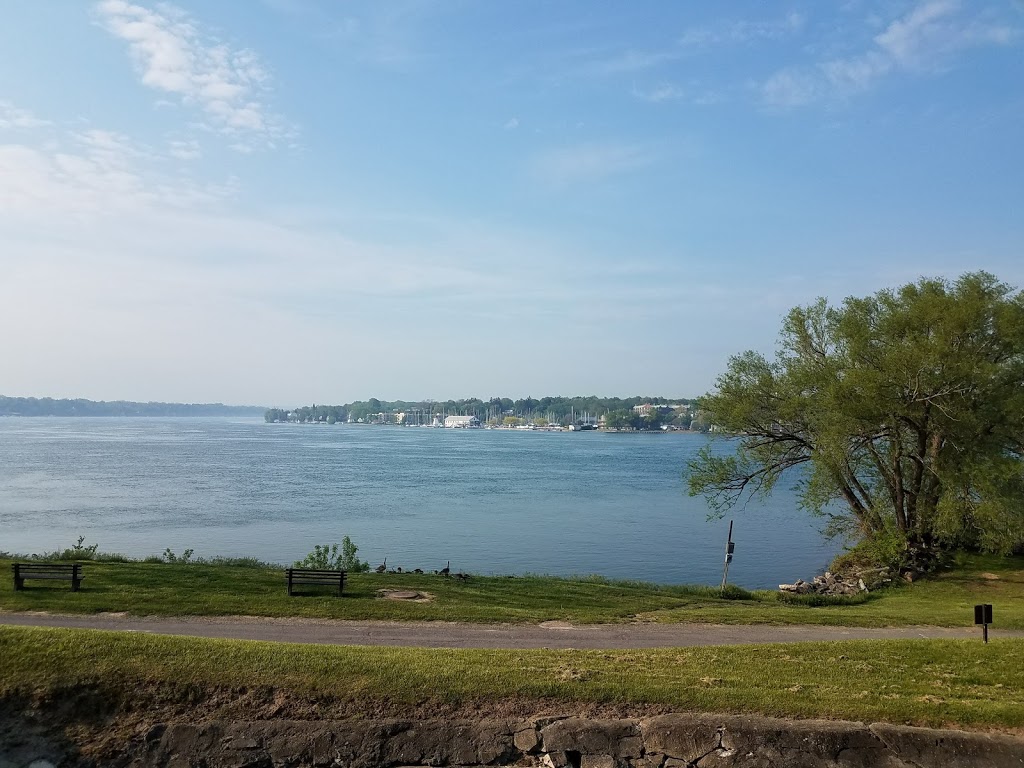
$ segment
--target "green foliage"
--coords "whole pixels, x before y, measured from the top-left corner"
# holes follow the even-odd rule
[[[903,563],[906,550],[906,542],[899,532],[892,529],[879,532],[872,536],[859,541],[834,559],[831,567],[832,571],[838,573],[876,568],[898,569]]]
[[[69,548],[47,552],[37,555],[32,555],[32,558],[41,560],[90,561],[126,562],[129,558],[117,553],[107,553],[99,551],[98,543],[86,545],[84,536],[79,536],[77,542]]]
[[[340,547],[337,543],[329,545],[314,545],[314,549],[303,560],[295,562],[294,567],[329,570],[343,570],[353,573],[366,572],[370,570],[369,562],[360,561],[357,556],[358,548],[351,540],[349,536],[345,536],[342,541]]]
[[[718,590],[718,596],[726,600],[751,600],[755,599],[754,593],[735,584],[727,584],[725,587]]]
[[[878,597],[877,593],[860,593],[852,595],[834,595],[810,593],[806,594],[798,594],[786,592],[780,592],[778,596],[779,602],[810,607],[833,606],[845,606],[860,605]]]
[[[163,561],[167,563],[178,564],[188,564],[192,559],[194,551],[193,549],[185,549],[181,555],[176,555],[168,546],[165,550],[162,556]]]
[[[85,540],[85,536],[79,536],[77,542],[70,548],[61,553],[60,559],[86,559],[88,560],[95,559],[99,545],[96,543],[89,545],[84,544]]]
[[[837,308],[823,300],[791,311],[783,324],[777,356],[772,361],[753,351],[733,357],[713,392],[700,403],[716,426],[739,440],[727,446],[711,443],[689,465],[690,494],[704,494],[718,513],[747,498],[770,493],[781,479],[796,482],[803,507],[828,519],[828,530],[872,543],[880,560],[917,564],[926,562],[940,551],[966,547],[1007,554],[1024,541],[1024,346],[1024,295],[986,273],[973,273],[952,282],[930,278],[864,298],[849,297]]]

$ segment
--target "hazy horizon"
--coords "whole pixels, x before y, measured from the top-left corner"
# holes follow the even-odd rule
[[[453,3],[448,0],[353,1],[275,0],[247,3],[55,0],[8,5],[0,35],[0,390],[16,396],[277,405],[451,393],[686,392],[692,398],[709,390],[731,355],[750,349],[771,353],[784,312],[821,296],[839,300],[916,280],[983,269],[1016,286],[1024,285],[1024,98],[1024,5],[996,0],[795,1],[682,4],[656,0],[617,7],[581,2]]]
[[[329,406],[347,405],[356,402],[366,402],[375,397],[374,395],[345,400],[316,399],[303,403],[240,403],[217,400],[172,401],[131,398],[88,398],[72,396],[58,397],[49,395],[15,394],[0,392],[0,398],[6,397],[22,399],[83,400],[112,403],[123,402],[145,404],[149,403],[171,405],[221,405],[232,407],[265,408],[297,408],[313,404]],[[514,396],[496,393],[487,396],[469,395],[463,397],[413,398],[404,397],[386,398],[375,398],[384,402],[406,402],[410,403],[460,401],[476,399],[486,402],[494,397],[516,400],[527,398],[540,399],[547,397],[563,398],[592,397],[607,399],[657,398],[687,400],[692,400],[705,393],[674,396],[657,393],[635,394],[603,394],[599,393],[571,394],[528,393]]]

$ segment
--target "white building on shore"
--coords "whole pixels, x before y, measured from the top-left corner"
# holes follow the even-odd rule
[[[479,427],[480,423],[476,416],[472,415],[468,416],[450,415],[445,418],[444,423],[444,428],[466,428]]]

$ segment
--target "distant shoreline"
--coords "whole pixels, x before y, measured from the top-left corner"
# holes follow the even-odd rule
[[[225,416],[262,416],[266,409],[262,406],[228,405],[221,403],[177,403],[122,401],[95,401],[84,399],[29,398],[0,396],[0,416],[29,418],[37,417],[168,417]]]

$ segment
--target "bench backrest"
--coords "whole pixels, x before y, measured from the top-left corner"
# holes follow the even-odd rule
[[[72,564],[52,563],[14,563],[12,567],[14,570],[22,572],[66,572],[70,573],[80,569],[81,565],[77,563]]]
[[[286,570],[288,574],[293,575],[327,576],[341,577],[345,575],[347,571],[341,570],[314,569],[288,568]]]

